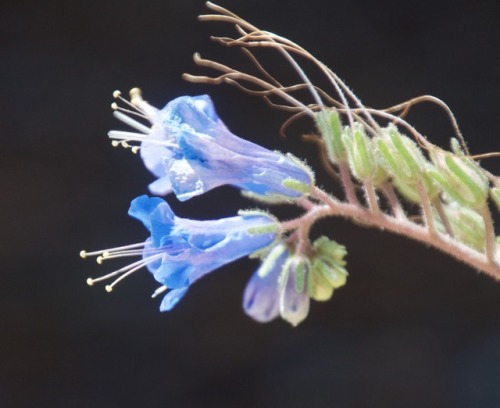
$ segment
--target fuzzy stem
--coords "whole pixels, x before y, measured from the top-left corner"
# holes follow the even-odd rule
[[[434,199],[432,203],[437,212],[445,230],[448,235],[453,238],[454,237],[454,233],[451,225],[447,215],[444,209],[443,205],[441,201],[438,196],[438,198]]]
[[[386,181],[380,188],[381,191],[385,197],[388,203],[391,208],[393,215],[397,218],[406,219],[406,215],[402,206],[397,197],[393,187],[390,183]]]
[[[331,197],[324,191],[316,187],[313,192],[314,197],[322,201],[329,207],[329,211],[322,211],[322,216],[339,216],[357,221],[362,221],[364,225],[370,225],[377,228],[393,232],[421,242],[440,250],[448,254],[456,259],[469,265],[483,272],[496,280],[500,280],[500,266],[490,261],[486,255],[475,250],[465,245],[446,235],[433,233],[426,227],[415,223],[407,219],[400,219],[384,214],[374,214],[368,210],[358,205],[339,201]]]
[[[364,188],[369,207],[371,211],[375,214],[380,214],[380,208],[378,204],[378,200],[376,194],[373,184],[371,181],[365,181],[364,184]]]
[[[360,205],[357,197],[355,193],[354,188],[350,174],[349,168],[347,162],[341,161],[338,165],[342,183],[348,202],[356,205]]]
[[[431,235],[437,235],[437,231],[435,226],[434,219],[432,213],[432,207],[427,193],[422,183],[418,181],[416,186],[421,200],[421,205],[424,215],[426,225]]]

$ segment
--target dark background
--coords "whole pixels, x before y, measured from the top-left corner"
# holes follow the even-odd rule
[[[105,133],[110,129],[124,129],[111,115],[112,90],[141,86],[147,100],[159,107],[178,95],[210,92],[223,119],[235,133],[271,148],[289,150],[315,164],[313,147],[298,142],[302,127],[291,128],[286,142],[279,140],[278,129],[287,116],[227,86],[216,87],[188,84],[180,79],[183,72],[209,73],[194,66],[191,57],[194,52],[230,63],[240,60],[236,50],[223,49],[208,41],[211,34],[234,35],[230,26],[196,22],[196,16],[207,11],[201,0],[97,1],[0,1],[0,407],[307,407],[500,407],[500,284],[445,256],[405,239],[337,220],[327,221],[320,227],[349,248],[349,283],[327,303],[314,303],[308,319],[296,329],[281,321],[261,326],[244,315],[241,306],[242,291],[256,264],[245,260],[227,266],[197,283],[174,311],[162,315],[158,310],[159,300],[148,297],[156,285],[146,270],[127,280],[108,295],[102,285],[88,288],[84,280],[121,266],[119,262],[100,265],[78,258],[79,251],[142,241],[146,236],[142,226],[125,215],[131,198],[146,192],[146,185],[153,179],[137,157],[122,149],[112,149]],[[500,10],[497,1],[377,1],[220,1],[256,25],[296,40],[342,76],[368,106],[385,107],[421,94],[434,94],[450,104],[474,153],[498,150]],[[250,206],[231,188],[222,188],[183,204],[168,198],[179,215],[207,219],[233,215],[240,208]],[[446,146],[452,131],[443,113],[433,106],[421,106],[408,117],[433,141]],[[499,171],[494,159],[484,163],[491,171]],[[284,64],[275,67],[286,75]]]

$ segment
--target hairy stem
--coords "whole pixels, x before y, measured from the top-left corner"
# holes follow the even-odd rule
[[[496,280],[500,280],[500,267],[496,263],[490,262],[486,254],[481,253],[457,241],[449,236],[435,232],[431,233],[427,226],[417,224],[407,219],[396,218],[385,214],[375,214],[365,208],[355,204],[345,202],[341,202],[331,197],[324,191],[316,187],[313,192],[314,197],[323,202],[325,206],[330,210],[322,212],[322,216],[339,216],[356,221],[360,221],[365,225],[369,225],[373,227],[393,232],[421,242],[440,250],[461,261],[485,273]]]

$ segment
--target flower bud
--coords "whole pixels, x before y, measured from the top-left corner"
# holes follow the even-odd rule
[[[332,296],[334,289],[341,287],[346,283],[347,272],[344,268],[346,263],[344,258],[347,253],[345,247],[326,237],[322,236],[313,243],[314,256],[312,258],[311,267],[308,278],[308,286],[309,296],[318,301],[323,301],[327,300]]]
[[[394,176],[409,184],[415,184],[421,177],[427,163],[427,161],[418,147],[410,138],[401,134],[395,126],[390,126],[384,130],[384,136],[377,139],[377,145],[379,150],[390,173]]]
[[[348,127],[341,138],[346,148],[349,165],[353,175],[361,181],[371,181],[377,186],[387,179],[386,173],[381,165],[381,159],[371,139],[366,134],[361,124],[356,123],[353,131]]]
[[[489,184],[488,180],[482,169],[475,161],[464,156],[457,156],[448,152],[438,151],[433,153],[432,158],[436,166],[428,171],[429,176],[444,189],[445,192],[454,200],[464,206],[475,209],[483,208],[486,204]]]
[[[328,157],[331,163],[336,164],[346,161],[346,151],[342,139],[342,133],[343,133],[341,120],[339,114],[334,108],[330,110],[323,110],[315,114],[316,125],[324,141]]]
[[[307,272],[307,263],[301,257],[293,256],[288,259],[283,268],[280,278],[280,285],[282,289],[280,291],[279,310],[282,318],[295,326],[301,322],[308,316],[310,301],[308,292],[305,286],[305,275]]]
[[[470,247],[480,251],[484,250],[485,246],[485,230],[483,218],[475,211],[469,208],[460,205],[456,202],[454,202],[444,206],[446,215],[449,221],[453,232],[456,239],[461,242]],[[444,231],[444,227],[437,227],[439,228]]]
[[[376,144],[381,155],[386,169],[393,176],[393,183],[397,190],[408,200],[417,204],[421,202],[421,196],[419,191],[418,184],[421,183],[427,195],[431,201],[436,198],[440,191],[434,181],[426,174],[430,164],[413,140],[401,134],[395,126],[389,126],[384,132],[383,137],[377,138]]]

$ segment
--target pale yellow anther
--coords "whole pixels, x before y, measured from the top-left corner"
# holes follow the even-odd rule
[[[89,286],[93,286],[94,282],[94,280],[90,278],[89,277],[86,281],[87,285]]]
[[[119,108],[117,103],[114,102],[111,104],[111,108],[114,110],[118,110]]]
[[[102,257],[104,258],[108,258],[110,255],[109,251],[105,251],[102,253]]]
[[[123,148],[128,148],[129,146],[129,144],[125,141],[121,141],[120,143]]]
[[[141,92],[140,88],[132,88],[129,93],[130,97],[130,100],[133,105],[137,106],[137,104],[143,101],[142,94],[142,90]]]
[[[113,288],[111,285],[107,285],[106,284],[105,289],[108,293],[112,292]]]
[[[121,91],[117,90],[116,89],[113,93],[113,97],[115,98],[119,98],[121,95]]]
[[[85,250],[81,250],[79,254],[81,258],[86,258],[87,256],[87,252]]]
[[[133,154],[137,154],[139,152],[140,148],[137,146],[133,146],[131,150]]]
[[[104,259],[102,256],[98,256],[96,260],[96,261],[98,264],[102,264],[102,263]]]
[[[113,147],[117,147],[121,144],[120,143],[119,141],[113,140],[111,143]]]

